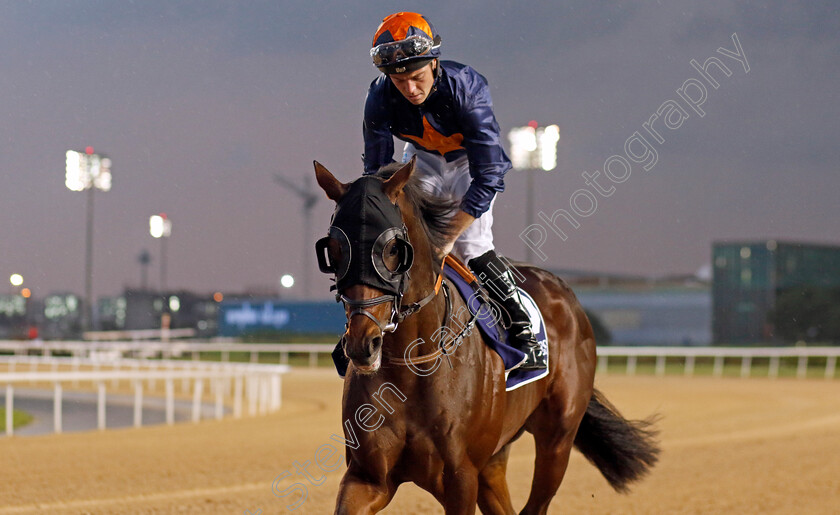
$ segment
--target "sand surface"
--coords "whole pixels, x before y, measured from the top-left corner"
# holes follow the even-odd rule
[[[294,494],[280,499],[271,492],[274,479],[290,471],[276,483],[279,492],[300,480],[306,484],[306,499],[294,513],[331,513],[343,466],[325,475],[312,464],[317,450],[326,443],[338,447],[329,435],[341,433],[340,407],[341,383],[330,370],[296,369],[283,379],[283,410],[270,416],[148,428],[30,437],[0,438],[0,515],[23,513],[204,513],[258,514],[290,513],[286,506],[300,498]],[[654,412],[661,413],[662,462],[628,495],[615,494],[593,467],[575,450],[566,477],[549,512],[620,513],[838,513],[840,509],[840,381],[798,380],[628,377],[614,375],[597,377],[596,384],[627,417],[642,418]],[[507,476],[516,508],[521,508],[528,496],[534,451],[529,434],[514,445]],[[403,485],[384,514],[443,513],[430,495],[411,485]],[[294,472],[294,463],[308,462],[313,479],[322,483],[313,485]]]

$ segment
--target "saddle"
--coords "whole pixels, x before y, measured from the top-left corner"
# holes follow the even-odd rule
[[[548,374],[549,366],[541,370],[518,370],[517,368],[525,359],[524,353],[508,344],[508,336],[503,317],[507,316],[503,308],[490,300],[476,276],[457,258],[451,254],[446,256],[443,271],[447,279],[463,297],[473,315],[483,313],[493,313],[493,316],[477,316],[476,324],[484,337],[485,343],[501,357],[504,363],[506,378],[506,390],[510,391],[523,385],[540,379]],[[520,287],[519,293],[530,316],[533,331],[539,344],[547,347],[547,336],[542,315],[533,299]]]

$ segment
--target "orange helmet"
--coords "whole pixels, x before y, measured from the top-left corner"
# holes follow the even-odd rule
[[[386,74],[401,73],[418,69],[432,60],[440,57],[440,47],[441,39],[430,22],[420,14],[408,12],[398,12],[383,19],[374,36],[370,53],[374,64],[381,71]]]

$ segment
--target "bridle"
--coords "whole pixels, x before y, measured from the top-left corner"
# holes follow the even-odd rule
[[[346,328],[352,316],[361,315],[373,321],[379,329],[381,337],[386,332],[393,333],[401,322],[411,315],[417,312],[437,295],[441,287],[443,276],[442,272],[438,273],[438,277],[433,291],[419,301],[402,307],[402,301],[404,293],[404,288],[409,278],[409,274],[407,270],[402,276],[399,289],[396,295],[385,294],[373,298],[358,300],[351,299],[340,293],[336,293],[336,301],[344,304],[345,310],[350,309],[347,319]],[[387,302],[392,302],[391,314],[387,323],[383,324],[376,316],[366,309]]]
[[[382,181],[376,177],[366,176],[355,181],[337,204],[331,223],[328,236],[317,241],[315,245],[320,271],[335,275],[336,301],[344,303],[348,327],[351,318],[357,315],[365,316],[375,323],[380,332],[380,336],[387,332],[394,332],[402,321],[418,311],[435,297],[440,289],[443,274],[438,274],[434,290],[416,302],[404,305],[404,297],[410,277],[410,270],[414,262],[414,250],[399,208],[382,190]],[[376,297],[358,300],[348,298],[343,292],[354,285],[366,285],[382,292]],[[379,320],[369,309],[386,302],[391,302],[391,313],[386,321]],[[340,249],[340,258],[335,260],[329,251],[331,242]]]
[[[381,338],[386,333],[392,333],[396,331],[400,322],[419,311],[436,297],[441,290],[444,292],[445,306],[443,327],[449,327],[452,311],[452,300],[448,284],[444,280],[443,265],[438,273],[433,290],[419,301],[403,306],[402,302],[406,287],[410,278],[410,269],[413,262],[413,248],[412,258],[404,270],[399,273],[399,286],[395,294],[384,294],[372,298],[357,300],[349,298],[339,291],[336,294],[336,302],[343,302],[347,314],[345,329],[349,327],[350,320],[357,315],[365,316],[373,322],[379,330]],[[407,355],[409,348],[406,349],[406,354],[403,358],[395,357],[387,358],[390,364],[415,367],[417,365],[437,360],[442,356],[446,358],[451,368],[450,349],[457,348],[465,337],[469,336],[477,320],[476,311],[455,336],[447,341],[440,341],[437,349],[428,354],[412,357]],[[328,272],[340,269],[329,262],[325,251],[329,241],[329,237],[319,240],[316,245],[321,271]],[[367,309],[391,301],[391,313],[388,320],[385,324]],[[403,225],[404,244],[409,245],[407,233]],[[347,259],[343,267],[345,274],[351,265]],[[338,291],[337,284],[330,287]],[[381,234],[377,241],[381,239]]]
[[[443,265],[437,273],[434,288],[418,301],[403,305],[404,297],[410,278],[410,271],[414,263],[414,250],[409,240],[407,229],[398,206],[385,195],[378,178],[366,176],[353,182],[337,204],[328,235],[318,240],[315,245],[320,271],[335,275],[335,284],[330,289],[336,291],[336,301],[343,303],[347,316],[345,328],[349,328],[350,321],[354,316],[361,315],[371,320],[378,328],[380,337],[396,331],[400,323],[426,306],[443,290],[445,299],[444,327],[449,327],[451,321],[452,301],[448,285],[444,282]],[[411,365],[436,359],[441,355],[449,356],[449,349],[469,334],[476,321],[476,312],[449,342],[442,341],[433,353],[422,356],[400,358],[392,357],[388,361],[398,365]],[[344,293],[349,287],[364,285],[380,291],[381,295],[359,300],[348,298]],[[381,321],[369,308],[391,302],[391,311],[387,321]],[[336,260],[329,252],[331,243],[339,247],[341,257]]]

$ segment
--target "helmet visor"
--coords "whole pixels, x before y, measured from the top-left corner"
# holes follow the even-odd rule
[[[381,44],[372,48],[370,52],[374,65],[378,67],[388,66],[413,58],[423,56],[430,53],[432,49],[440,45],[425,37],[415,35],[402,40]]]

